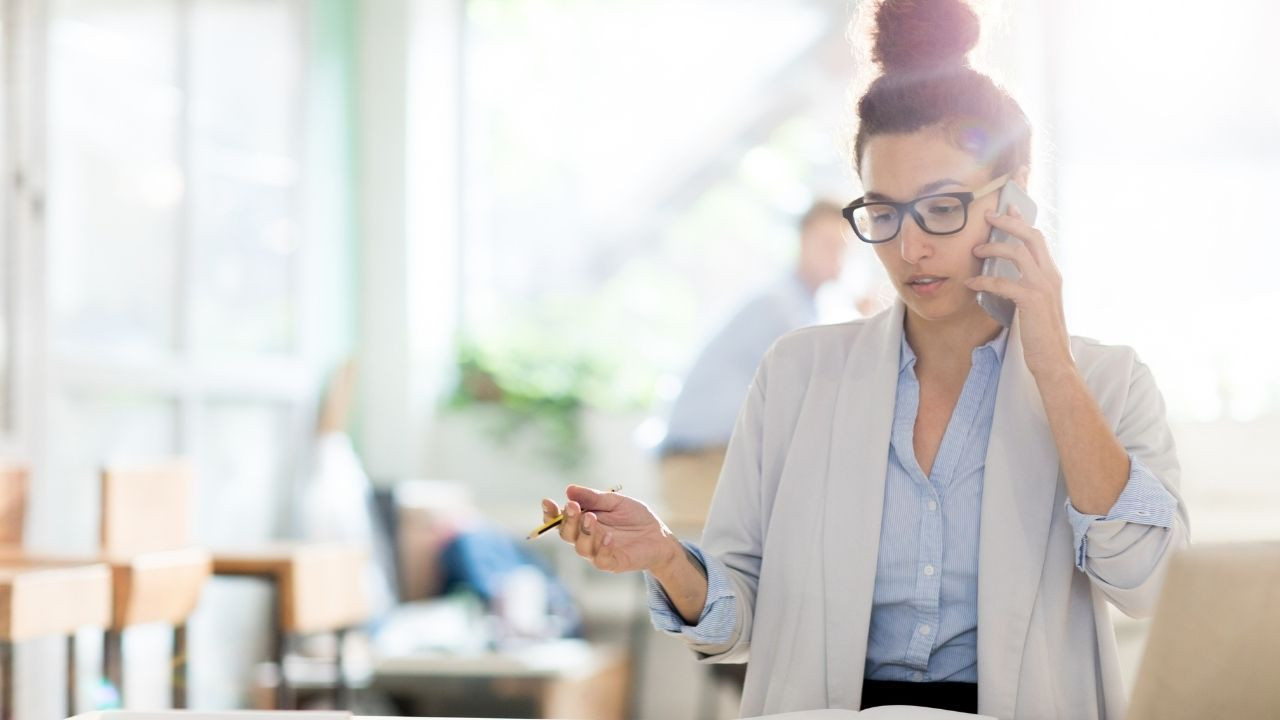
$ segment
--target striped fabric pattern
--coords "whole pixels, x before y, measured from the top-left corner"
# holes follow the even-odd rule
[[[672,605],[668,596],[650,573],[644,573],[648,594],[648,601],[652,623],[656,629],[670,635],[679,635],[694,643],[722,645],[730,641],[737,618],[735,596],[727,567],[713,556],[707,557],[693,542],[681,541],[687,551],[703,565],[707,572],[708,584],[708,594],[698,623],[694,626],[686,625]]]
[[[1008,335],[1006,330],[995,339],[971,352],[971,368],[935,455],[928,477],[921,471],[914,448],[914,429],[919,407],[920,389],[915,372],[916,357],[904,334],[900,352],[900,368],[891,437],[865,676],[875,680],[976,682],[978,539],[985,455],[994,414],[995,396]]]
[[[1134,455],[1129,453],[1130,469],[1128,482],[1106,516],[1084,514],[1077,511],[1068,499],[1065,504],[1068,518],[1073,530],[1076,549],[1076,567],[1082,571],[1086,569],[1088,530],[1096,521],[1123,521],[1165,528],[1172,527],[1178,502],[1154,474]]]

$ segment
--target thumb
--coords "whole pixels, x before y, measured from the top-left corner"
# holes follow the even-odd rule
[[[616,493],[602,492],[587,487],[576,485],[569,485],[566,489],[566,495],[570,500],[575,501],[586,511],[609,511],[614,509],[620,504],[621,499]]]

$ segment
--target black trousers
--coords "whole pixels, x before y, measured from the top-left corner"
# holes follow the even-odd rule
[[[927,682],[883,681],[864,679],[861,704],[862,709],[887,705],[907,705],[934,708],[976,714],[978,702],[977,684],[957,682]]]

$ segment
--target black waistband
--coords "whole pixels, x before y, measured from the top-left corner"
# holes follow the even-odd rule
[[[977,684],[958,682],[926,682],[884,681],[864,679],[861,704],[862,709],[886,705],[908,705],[948,710],[976,714],[978,701]]]

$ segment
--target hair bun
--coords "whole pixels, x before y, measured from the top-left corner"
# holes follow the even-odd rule
[[[980,29],[979,17],[964,0],[883,0],[875,12],[872,58],[886,74],[963,65],[967,64],[967,54],[977,45]]]

